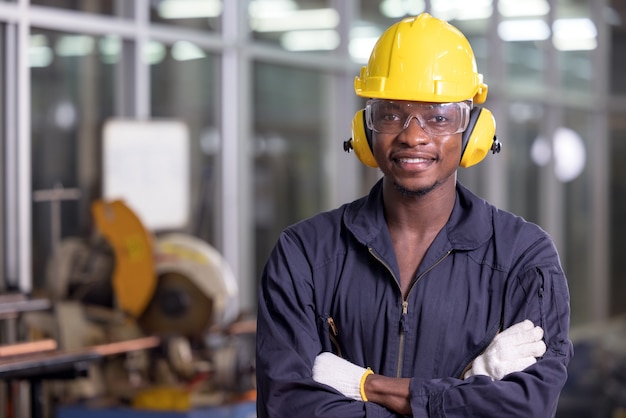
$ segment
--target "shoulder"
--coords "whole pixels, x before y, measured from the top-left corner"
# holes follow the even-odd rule
[[[338,236],[345,231],[347,225],[354,233],[362,223],[367,224],[371,224],[375,211],[370,207],[375,205],[377,195],[370,194],[344,204],[334,209],[322,212],[308,218],[302,220],[286,228],[282,233],[294,237],[303,237],[308,241],[315,239],[328,239]]]
[[[535,223],[529,221],[523,217],[509,211],[501,209],[474,194],[460,185],[459,190],[459,197],[463,201],[462,205],[469,214],[466,224],[468,229],[474,231],[477,236],[490,237],[483,242],[488,245],[484,249],[492,254],[495,263],[506,270],[522,263],[528,267],[544,264],[560,265],[558,254],[552,238],[549,233]]]
[[[345,246],[345,241],[344,236],[346,228],[343,220],[345,212],[349,206],[355,204],[352,202],[331,210],[322,212],[291,225],[285,228],[282,232],[279,237],[277,246],[283,248],[288,247],[297,250],[306,256],[306,258],[311,260],[321,257],[325,257],[334,252],[343,252],[342,248]]]
[[[343,214],[347,205],[342,206],[332,210],[321,212],[308,218],[302,220],[285,228],[283,233],[294,237],[305,237],[309,240],[315,237],[326,235],[332,235],[332,233],[341,227],[342,219]]]
[[[501,239],[508,238],[512,240],[524,240],[522,241],[534,240],[551,239],[550,235],[538,225],[512,212],[499,208],[486,200],[478,196],[463,186],[459,184],[458,188],[459,196],[462,205],[465,209],[479,214],[471,220],[481,220],[480,224],[486,227],[485,223],[490,223],[493,230],[493,235]]]
[[[536,223],[527,220],[523,217],[515,214],[508,211],[493,207],[493,216],[494,234],[499,242],[503,242],[520,249],[528,249],[538,246],[547,246],[551,251],[555,251],[552,238],[550,234]]]

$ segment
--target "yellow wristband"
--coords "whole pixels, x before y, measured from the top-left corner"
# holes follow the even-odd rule
[[[365,389],[364,387],[366,378],[370,375],[375,373],[370,369],[372,368],[367,368],[367,369],[363,374],[360,381],[360,394],[363,401],[366,402],[368,401],[367,397],[365,393]]]

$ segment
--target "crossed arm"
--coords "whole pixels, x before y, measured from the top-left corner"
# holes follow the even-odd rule
[[[318,382],[332,387],[346,396],[359,401],[368,401],[378,403],[399,414],[411,414],[409,378],[395,378],[374,374],[371,370],[360,367],[331,353],[325,352],[318,355],[313,366],[313,379]],[[543,340],[543,328],[533,325],[531,321],[525,320],[510,327],[498,334],[483,353],[478,356],[466,369],[462,378],[466,379],[475,375],[483,375],[488,376],[493,380],[500,380],[505,376],[511,373],[521,371],[533,364],[546,352],[546,346]]]

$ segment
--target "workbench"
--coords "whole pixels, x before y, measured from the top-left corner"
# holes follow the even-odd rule
[[[28,381],[30,386],[31,418],[40,418],[44,417],[42,384],[46,380],[71,379],[87,375],[89,364],[100,360],[107,356],[126,353],[133,351],[155,348],[160,344],[160,339],[156,337],[144,337],[135,339],[93,346],[75,350],[57,350],[6,357],[0,357],[0,379],[8,381]]]

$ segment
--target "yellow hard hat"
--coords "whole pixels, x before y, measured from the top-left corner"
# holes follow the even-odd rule
[[[393,25],[383,33],[374,47],[367,65],[362,68],[354,83],[356,94],[360,97],[431,102],[457,102],[471,99],[476,104],[484,103],[488,88],[483,82],[483,75],[478,73],[475,58],[471,47],[465,36],[455,27],[444,21],[424,13],[416,17],[406,18]]]

